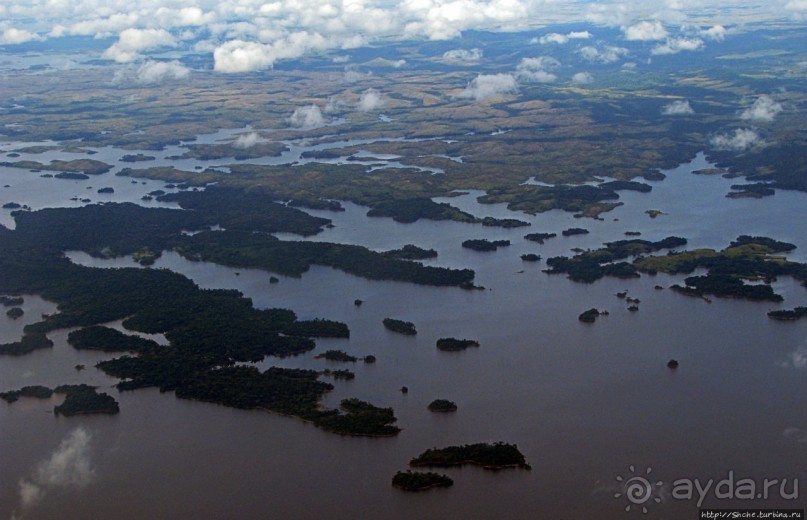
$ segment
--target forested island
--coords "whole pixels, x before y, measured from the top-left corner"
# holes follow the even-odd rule
[[[325,352],[317,355],[314,359],[324,359],[329,361],[344,362],[354,362],[358,361],[358,358],[350,355],[340,350],[328,350]]]
[[[790,310],[783,310],[769,311],[768,316],[772,319],[783,321],[788,321],[797,320],[807,316],[807,307],[800,306]]]
[[[392,486],[407,491],[422,491],[436,487],[449,487],[453,485],[454,481],[446,475],[429,472],[415,472],[409,471],[399,472],[392,478]]]
[[[589,234],[589,230],[582,228],[569,228],[561,232],[564,237],[566,237],[580,235]]]
[[[412,244],[406,244],[402,248],[383,252],[384,256],[404,260],[420,260],[432,258],[436,258],[439,254],[433,249],[424,249]]]
[[[413,467],[427,466],[442,467],[470,464],[481,466],[486,469],[499,469],[515,467],[531,469],[523,454],[519,451],[516,445],[499,442],[491,444],[487,443],[470,444],[459,446],[451,446],[444,448],[433,448],[425,451],[410,461],[409,465]]]
[[[449,338],[439,338],[436,343],[437,348],[442,351],[447,351],[451,352],[464,350],[470,347],[479,347],[479,343],[476,340]]]
[[[493,241],[485,239],[470,239],[462,242],[462,247],[481,252],[488,252],[495,251],[500,247],[505,247],[510,245],[510,240],[495,240]]]
[[[611,276],[623,278],[631,278],[640,276],[635,266],[627,262],[617,262],[633,256],[642,255],[663,249],[679,248],[687,243],[685,239],[678,237],[669,237],[656,242],[638,239],[623,240],[606,243],[604,248],[583,252],[571,258],[565,257],[553,257],[546,260],[549,267],[545,272],[550,274],[567,273],[570,280],[589,283],[606,276]]]
[[[53,390],[49,388],[39,385],[33,385],[24,387],[18,390],[0,392],[0,398],[9,403],[16,402],[21,397],[28,397],[42,399],[49,399],[53,394]]]
[[[601,313],[597,308],[592,308],[580,314],[578,318],[581,322],[589,323],[593,323],[597,320],[595,319],[601,315]]]
[[[427,407],[429,411],[434,412],[440,413],[455,412],[458,408],[456,404],[452,401],[444,399],[434,399]]]
[[[558,235],[555,233],[532,233],[524,236],[525,239],[531,241],[541,244],[543,244],[545,240],[556,237]]]
[[[385,328],[393,332],[405,335],[416,335],[417,331],[414,323],[407,321],[400,320],[391,318],[385,318],[382,322]]]
[[[55,388],[54,393],[65,395],[64,402],[54,408],[54,414],[59,415],[70,416],[92,414],[104,414],[113,415],[119,413],[119,406],[116,400],[111,396],[105,393],[98,393],[95,387],[90,386],[83,384],[78,385],[62,385]]]
[[[4,392],[0,393],[0,397],[10,403],[16,402],[21,397],[28,397],[42,399],[49,399],[54,393],[66,395],[61,405],[54,406],[54,414],[68,416],[94,414],[119,414],[119,406],[116,400],[106,393],[98,393],[95,387],[83,384],[78,385],[62,385],[52,389],[38,385],[24,387],[18,390]]]
[[[547,260],[548,269],[543,272],[551,274],[566,273],[572,281],[591,283],[605,276],[625,278],[639,277],[641,272],[653,275],[659,272],[671,274],[688,274],[699,268],[708,269],[707,275],[691,276],[684,280],[684,285],[674,284],[671,289],[685,295],[700,297],[711,295],[727,298],[739,298],[757,301],[782,301],[782,297],[774,292],[770,284],[779,276],[791,276],[807,287],[807,264],[793,262],[774,254],[790,252],[796,247],[792,244],[765,237],[741,235],[726,248],[720,252],[710,249],[702,249],[678,252],[673,250],[686,244],[686,240],[679,237],[669,237],[656,242],[634,239],[606,243],[604,248],[582,252],[573,257],[554,257]],[[648,254],[663,249],[670,249],[669,254],[653,256]],[[620,261],[635,256],[632,262]],[[630,310],[639,310],[634,304]]]

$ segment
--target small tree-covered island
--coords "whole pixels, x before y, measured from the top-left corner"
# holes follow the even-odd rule
[[[453,485],[454,481],[449,477],[445,475],[432,472],[414,472],[409,470],[404,472],[399,472],[392,478],[392,486],[405,491],[423,491],[437,487],[449,487]]]
[[[478,342],[474,340],[450,338],[439,338],[436,343],[437,348],[442,351],[452,352],[461,351],[471,347],[478,347],[480,346]]]
[[[17,390],[0,393],[0,397],[10,403],[14,403],[21,397],[25,397],[41,399],[50,399],[54,393],[65,395],[64,402],[54,407],[54,414],[67,416],[97,414],[113,415],[119,413],[119,405],[113,397],[105,393],[98,393],[96,388],[85,384],[77,385],[61,385],[53,389],[39,385],[27,386]]]
[[[382,322],[385,328],[393,332],[405,335],[416,335],[417,331],[414,323],[407,321],[390,318],[385,318]]]
[[[455,412],[458,408],[456,404],[452,401],[444,399],[436,399],[430,403],[427,407],[429,411],[439,413],[444,413]]]
[[[493,469],[515,468],[532,469],[516,445],[502,442],[491,443],[484,443],[470,444],[459,446],[451,446],[444,448],[433,448],[425,451],[410,461],[410,466],[415,467],[429,466],[438,467],[454,466],[468,464],[481,466],[486,469]]]

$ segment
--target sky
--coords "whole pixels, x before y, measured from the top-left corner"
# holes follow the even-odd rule
[[[668,54],[699,49],[708,41],[722,38],[727,27],[736,29],[755,21],[807,21],[807,0],[771,0],[765,3],[742,0],[587,1],[583,0],[404,0],[397,2],[385,0],[138,0],[5,0],[0,6],[0,44],[8,53],[17,44],[76,35],[116,39],[99,57],[113,63],[143,63],[151,54],[173,49],[212,54],[216,72],[236,73],[270,69],[279,61],[327,51],[353,49],[384,40],[454,40],[469,30],[523,31],[563,22],[582,22],[621,29],[627,41],[659,41],[655,54]],[[574,33],[552,35],[545,43],[562,44],[575,37]],[[147,71],[153,76],[183,72],[169,69]]]

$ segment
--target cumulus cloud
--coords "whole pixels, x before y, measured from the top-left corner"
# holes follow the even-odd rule
[[[762,95],[756,99],[752,106],[745,110],[740,115],[741,119],[754,121],[769,122],[774,120],[774,119],[784,108],[782,104],[775,101],[770,97],[766,95]]]
[[[603,63],[612,63],[617,61],[628,54],[628,49],[614,46],[605,46],[600,49],[593,46],[584,46],[578,50],[578,53],[585,59],[589,61],[595,61]]]
[[[95,477],[95,473],[90,462],[90,435],[82,428],[77,428],[67,436],[49,458],[40,463],[30,478],[21,480],[19,484],[20,498],[22,509],[28,509],[44,498],[48,491],[63,488],[70,488],[81,489],[90,484]]]
[[[588,84],[593,82],[593,77],[590,73],[586,72],[578,72],[573,75],[572,80],[573,84],[581,85]]]
[[[535,44],[533,43],[547,44],[551,43],[560,44],[567,44],[570,40],[581,39],[588,39],[592,37],[591,33],[587,31],[581,31],[577,32],[573,31],[566,34],[554,33],[549,33],[539,38],[534,38],[529,42]]]
[[[409,22],[404,24],[404,35],[411,37],[426,37],[432,40],[444,40],[456,38],[465,30],[473,28],[495,27],[508,28],[516,28],[524,25],[526,20],[530,19],[531,8],[536,8],[538,4],[519,0],[405,0],[399,3],[398,15]]]
[[[169,80],[182,80],[187,78],[190,74],[190,70],[174,59],[173,61],[168,62],[148,61],[138,68],[136,78],[137,82],[143,84],[159,84]]]
[[[462,61],[479,61],[483,56],[483,50],[478,48],[474,48],[469,50],[463,49],[455,49],[447,51],[443,54],[443,59],[447,60]]]
[[[516,68],[516,76],[519,81],[541,83],[549,83],[557,80],[557,76],[549,71],[559,68],[561,64],[557,59],[547,56],[532,58],[523,58]]]
[[[677,100],[665,105],[662,109],[662,115],[684,115],[693,114],[694,112],[688,100]]]
[[[622,29],[626,39],[630,41],[653,41],[662,40],[666,38],[668,34],[662,23],[659,21],[642,21]]]
[[[248,149],[254,146],[260,142],[260,136],[255,132],[249,132],[251,133],[242,134],[237,137],[232,143],[233,147],[240,149]]]
[[[294,127],[306,129],[318,127],[325,124],[325,120],[319,107],[313,104],[311,105],[297,108],[288,119],[289,124]]]
[[[386,103],[385,99],[378,90],[371,88],[363,91],[356,109],[360,112],[369,112],[383,107]]]
[[[515,93],[518,89],[518,84],[515,77],[510,74],[493,74],[489,75],[481,74],[469,82],[468,86],[457,96],[461,98],[472,98],[478,101],[502,94]]]
[[[162,47],[172,47],[176,45],[176,40],[170,33],[163,29],[137,29],[132,28],[124,30],[120,33],[118,42],[115,43],[104,52],[102,56],[104,58],[113,60],[120,63],[127,63],[136,60],[141,52],[152,50]]]
[[[717,134],[710,139],[710,144],[715,148],[721,150],[735,151],[739,152],[763,144],[763,140],[755,130],[746,128],[737,129],[732,133]],[[805,367],[807,367],[807,349],[804,353]]]
[[[282,59],[291,59],[298,58],[311,51],[318,50],[324,50],[334,45],[319,34],[300,31],[291,34],[286,37],[267,44],[237,39],[225,43],[217,47],[214,51],[214,70],[227,73],[251,72],[268,68],[272,68],[275,62]]]
[[[721,25],[715,25],[707,29],[699,31],[701,37],[715,41],[722,41],[726,38],[727,30]]]
[[[0,35],[0,44],[9,45],[22,44],[31,41],[41,40],[42,38],[35,33],[26,30],[9,27],[4,29]]]
[[[655,47],[651,50],[651,54],[656,55],[667,55],[676,54],[682,51],[693,51],[701,49],[704,45],[703,40],[696,38],[689,38],[684,37],[680,38],[669,38],[666,42]]]

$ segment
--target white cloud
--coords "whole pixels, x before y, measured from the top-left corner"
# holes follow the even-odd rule
[[[356,70],[353,65],[349,67],[346,67],[343,77],[343,82],[348,83],[354,83],[362,81],[372,77],[372,72],[362,73]]]
[[[763,144],[764,142],[757,132],[752,129],[745,128],[739,129],[739,128],[732,132],[715,135],[710,140],[710,144],[715,148],[721,150],[735,151],[739,152]],[[807,363],[807,350],[805,350],[805,363]]]
[[[586,5],[585,19],[590,22],[598,25],[615,26],[625,25],[632,17],[626,4],[622,3],[594,3]]]
[[[807,443],[807,432],[799,428],[792,427],[784,430],[783,434],[785,438],[792,440],[797,443],[802,444]]]
[[[793,12],[796,17],[799,17],[807,15],[807,0],[790,0],[785,6],[786,10]]]
[[[82,428],[77,428],[67,436],[49,458],[40,463],[29,480],[24,479],[19,482],[21,504],[24,509],[33,506],[45,496],[49,490],[63,488],[83,488],[90,484],[95,477],[95,473],[90,464],[90,435]]]
[[[559,68],[561,64],[557,59],[547,56],[532,58],[523,58],[516,68],[516,76],[519,81],[542,83],[549,83],[557,80],[557,75],[547,71]]]
[[[443,59],[447,60],[466,61],[479,61],[483,56],[483,50],[478,48],[474,48],[469,50],[463,49],[455,49],[447,51],[443,54]]]
[[[346,104],[343,100],[341,100],[335,97],[330,97],[327,102],[323,111],[328,114],[344,111]]]
[[[797,348],[790,354],[785,362],[781,364],[784,367],[794,368],[800,370],[807,369],[807,346],[802,345]]]
[[[572,80],[573,84],[581,85],[588,84],[593,82],[593,77],[590,73],[586,72],[578,72],[573,75]]]
[[[662,23],[659,21],[642,21],[622,29],[626,39],[630,41],[651,41],[662,40],[666,38],[668,34]]]
[[[139,53],[143,51],[147,51],[163,47],[172,47],[176,45],[176,40],[170,33],[162,29],[137,29],[131,28],[125,30],[120,33],[118,42],[115,43],[104,52],[102,56],[104,58],[113,60],[120,63],[127,63],[139,58]]]
[[[529,42],[535,44],[535,43],[546,44],[552,43],[559,44],[565,44],[574,39],[588,39],[592,37],[591,33],[587,31],[574,32],[574,31],[566,34],[554,33],[549,33],[539,38],[534,38]]]
[[[628,49],[614,46],[605,46],[600,49],[592,46],[586,46],[579,49],[578,52],[583,58],[589,61],[595,61],[603,63],[612,63],[617,61],[628,54]]]
[[[715,41],[722,41],[726,38],[727,30],[721,25],[715,25],[707,29],[700,31],[700,35],[701,37]]]
[[[318,127],[325,124],[325,120],[319,107],[313,104],[311,105],[297,108],[288,119],[288,121],[292,127],[307,129]]]
[[[754,121],[769,122],[774,120],[774,119],[784,108],[782,104],[775,101],[767,95],[762,95],[756,99],[752,106],[745,110],[740,115],[741,119]]]
[[[531,13],[537,13],[538,2],[533,3],[523,0],[403,0],[399,5],[397,15],[404,20],[409,20],[404,26],[404,35],[411,37],[426,37],[432,40],[446,40],[455,38],[461,35],[462,31],[473,28],[519,28],[529,21]]]
[[[662,109],[662,115],[684,115],[693,114],[694,112],[688,100],[677,100],[665,105]]]
[[[26,30],[10,27],[5,29],[4,29],[0,35],[0,44],[12,45],[25,43],[31,41],[41,40],[42,38],[35,33]]]
[[[319,50],[324,50],[334,45],[318,33],[300,32],[295,32],[270,44],[259,43],[237,39],[225,43],[216,48],[214,52],[214,70],[227,73],[249,72],[271,68],[277,60],[298,58],[309,52]]]
[[[502,94],[515,93],[518,89],[518,84],[514,76],[510,74],[496,74],[488,75],[480,74],[470,82],[466,88],[457,96],[461,98],[472,98],[478,101]]]
[[[651,50],[651,54],[656,55],[667,55],[676,54],[682,51],[693,51],[701,49],[704,45],[703,40],[696,38],[669,38],[666,42],[655,47]]]
[[[247,149],[251,148],[260,142],[260,136],[255,132],[248,132],[250,133],[241,134],[234,140],[232,144],[234,148],[241,149]]]
[[[371,88],[363,91],[356,109],[361,112],[369,112],[383,107],[387,103],[378,90]]]
[[[175,60],[168,62],[148,61],[139,67],[137,73],[136,82],[143,84],[159,84],[169,80],[182,80],[188,78],[190,74],[190,70]]]

